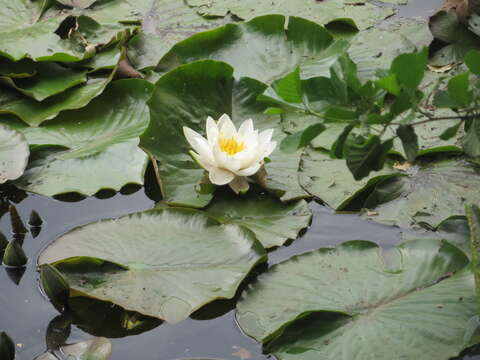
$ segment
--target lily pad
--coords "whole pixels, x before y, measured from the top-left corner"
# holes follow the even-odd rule
[[[403,231],[401,235],[402,242],[403,241],[415,240],[421,238],[430,239],[445,240],[463,251],[469,258],[471,254],[470,243],[470,233],[467,220],[465,216],[453,216],[442,221],[434,231],[427,231],[420,233],[417,231]]]
[[[168,70],[183,64],[202,59],[212,59],[226,62],[234,68],[236,77],[250,77],[269,84],[274,80],[282,77],[291,72],[298,66],[306,65],[309,74],[314,73],[316,66],[325,72],[325,57],[330,57],[344,50],[344,47],[328,48],[334,41],[332,35],[323,27],[310,21],[297,17],[290,17],[286,26],[286,17],[279,15],[267,15],[255,18],[245,23],[231,24],[195,35],[175,45],[172,49],[162,60],[158,66],[160,70]]]
[[[353,19],[360,29],[364,29],[372,26],[378,23],[384,19],[394,14],[393,9],[379,7],[371,4],[364,0],[357,1],[347,0],[325,0],[321,1],[309,0],[283,0],[260,2],[253,0],[231,1],[233,0],[187,0],[187,3],[192,6],[197,7],[197,11],[204,16],[209,17],[221,17],[225,16],[229,13],[241,19],[248,20],[254,17],[269,14],[281,14],[287,16],[300,16],[321,24],[326,24],[339,18],[343,19],[348,18]]]
[[[400,54],[413,52],[423,47],[429,46],[433,39],[426,20],[415,18],[410,19],[401,18],[368,30],[362,31],[351,41],[351,46],[348,51],[349,55],[357,65],[359,78],[363,80],[372,79],[379,69],[389,69],[392,61]]]
[[[52,119],[62,111],[82,108],[86,105],[94,98],[102,93],[113,77],[113,72],[110,77],[92,79],[83,86],[76,87],[40,102],[25,96],[13,90],[0,86],[0,114],[12,114],[17,116],[25,122],[32,126],[38,126],[44,121]]]
[[[117,304],[128,310],[163,319],[171,323],[179,322],[207,303],[219,298],[232,298],[243,279],[255,265],[266,260],[265,251],[251,232],[233,224],[220,225],[202,213],[184,209],[158,209],[109,220],[105,220],[78,228],[62,236],[44,250],[39,259],[39,264],[52,263],[62,272],[72,289],[84,295]],[[84,272],[86,263],[92,271]]]
[[[229,114],[237,126],[246,119],[253,118],[255,129],[275,128],[274,137],[281,135],[279,115],[264,115],[265,106],[256,101],[256,97],[264,91],[266,85],[253,79],[247,78],[236,80],[232,76],[233,70],[228,64],[209,60],[184,65],[164,75],[156,84],[155,90],[149,103],[151,114],[151,120],[148,130],[141,136],[141,147],[150,153],[160,162],[159,169],[165,201],[170,204],[191,206],[200,208],[206,206],[212,198],[212,194],[201,193],[195,189],[203,176],[203,170],[188,155],[190,148],[183,134],[182,127],[187,126],[200,133],[204,133],[207,116],[217,119],[224,113]],[[280,154],[278,148],[271,156],[272,162],[267,164],[268,180],[266,188],[270,188],[284,200],[290,200],[289,195],[293,194],[295,198],[301,197],[297,177],[299,154]],[[275,171],[273,167],[282,167],[282,160],[292,167],[287,171]],[[296,166],[291,166],[292,162],[296,162]]]
[[[143,69],[153,67],[157,65],[162,57],[177,43],[199,32],[211,29],[229,22],[229,18],[222,19],[218,18],[212,19],[207,19],[201,16],[183,1],[167,0],[156,0],[145,14],[142,26],[143,32],[140,32],[129,41],[129,57],[133,65],[138,69]]]
[[[285,335],[274,341],[268,349],[280,360],[332,359],[357,360],[396,358],[435,360],[452,358],[475,341],[469,331],[470,319],[476,315],[475,289],[473,275],[467,266],[468,258],[459,250],[448,243],[434,240],[421,240],[407,242],[391,250],[383,250],[374,243],[365,241],[353,241],[344,243],[333,249],[321,249],[295,257],[272,268],[269,272],[262,274],[237,305],[237,320],[244,331],[258,340],[264,342],[279,336],[286,328]],[[295,322],[311,314],[318,312],[321,320],[302,322],[301,337]]]
[[[81,44],[69,39],[63,39],[58,35],[55,32],[63,21],[68,15],[57,11],[49,17],[45,19],[41,19],[42,14],[48,5],[49,1],[45,0],[32,1],[26,0],[2,0],[0,3],[0,32],[2,36],[0,39],[0,55],[4,56],[14,61],[20,60],[24,58],[28,58],[38,61],[58,61],[69,62],[80,61],[85,57],[84,48]]]
[[[3,125],[0,125],[0,184],[2,184],[9,180],[14,180],[20,177],[23,173],[27,165],[30,153],[28,144],[24,136],[15,130]]]
[[[258,239],[265,248],[283,245],[288,239],[295,239],[300,231],[309,225],[312,215],[307,203],[303,200],[298,201],[285,204],[268,194],[250,194],[245,196],[223,195],[214,200],[206,210],[208,214],[223,223],[234,223],[245,227],[253,231]]]
[[[104,188],[118,190],[127,183],[143,184],[143,177],[148,161],[146,154],[138,147],[139,137],[148,126],[149,116],[146,102],[150,96],[153,86],[145,80],[128,79],[116,81],[99,97],[82,109],[63,113],[45,126],[34,128],[26,128],[24,132],[30,145],[42,148],[34,153],[32,161],[23,177],[17,181],[16,185],[23,189],[49,196],[69,192],[76,192],[87,195],[91,195]],[[58,147],[54,149],[48,148],[52,146]]]
[[[38,101],[41,101],[51,96],[56,95],[76,85],[87,82],[86,71],[77,71],[66,68],[54,63],[44,63],[37,65],[36,69],[37,75],[29,78],[15,79],[7,77],[1,77],[0,80],[1,81],[28,96],[33,98]]]
[[[376,185],[375,189],[366,200],[364,207],[375,211],[375,216],[364,215],[370,219],[385,224],[403,227],[416,226],[420,225],[429,228],[436,228],[442,220],[455,215],[464,215],[464,206],[467,200],[473,203],[480,203],[480,194],[478,190],[480,183],[480,169],[476,165],[461,159],[438,161],[410,167],[399,176],[388,179]]]
[[[344,159],[331,159],[327,153],[312,149],[308,149],[302,158],[299,177],[301,185],[309,194],[318,198],[334,209],[339,210],[345,210],[350,204],[353,199],[361,193],[374,187],[377,183],[390,177],[394,176],[395,172],[387,168],[378,172],[372,172],[370,176],[359,181],[356,181],[348,168]]]
[[[97,0],[55,0],[58,2],[63,5],[72,7],[76,8],[80,8],[82,9],[87,8],[94,4]]]

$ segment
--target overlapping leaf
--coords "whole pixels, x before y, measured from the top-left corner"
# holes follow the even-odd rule
[[[149,103],[151,114],[150,126],[141,138],[141,146],[160,161],[160,176],[166,201],[171,204],[178,204],[204,208],[210,201],[213,195],[202,193],[196,188],[203,176],[203,172],[188,154],[190,148],[183,134],[182,127],[187,126],[201,133],[205,131],[206,117],[211,116],[217,119],[224,113],[229,114],[237,125],[248,118],[253,118],[255,128],[261,129],[274,128],[276,132],[274,136],[281,136],[279,125],[280,117],[262,114],[266,106],[257,102],[256,98],[266,88],[265,84],[247,77],[236,81],[232,75],[233,69],[224,63],[207,60],[181,66],[165,75],[157,82],[155,90]],[[284,154],[278,150],[271,155],[272,161],[266,166],[269,177],[266,186],[285,200],[306,196],[298,184],[297,175],[299,154]]]
[[[295,202],[284,204],[272,196],[266,194],[262,195],[253,193],[245,196],[224,195],[214,200],[206,210],[208,214],[223,223],[234,223],[245,227],[253,231],[258,239],[265,248],[283,245],[288,239],[295,239],[300,231],[308,226],[312,215],[306,202],[302,200]]]
[[[49,196],[69,192],[77,192],[87,195],[91,195],[104,188],[118,190],[127,183],[143,183],[143,177],[147,163],[147,155],[138,147],[139,137],[148,125],[149,117],[146,101],[150,98],[152,85],[144,80],[130,79],[115,82],[100,96],[83,109],[64,113],[43,127],[23,129],[30,144],[41,148],[32,155],[32,161],[23,177],[16,182],[18,187]]]
[[[9,180],[14,180],[20,177],[23,173],[27,165],[30,154],[28,144],[24,136],[20,133],[9,127],[0,124],[0,184],[2,184]]]

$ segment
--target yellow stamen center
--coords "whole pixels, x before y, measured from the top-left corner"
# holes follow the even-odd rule
[[[244,142],[239,143],[232,137],[227,139],[225,138],[220,138],[219,140],[219,144],[221,151],[226,153],[229,155],[234,155],[239,152],[245,149],[245,145]]]

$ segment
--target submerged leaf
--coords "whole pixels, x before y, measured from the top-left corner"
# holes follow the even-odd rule
[[[25,138],[22,134],[11,128],[0,124],[0,184],[2,184],[9,180],[14,180],[20,177],[23,173],[27,165],[30,153],[28,144]]]

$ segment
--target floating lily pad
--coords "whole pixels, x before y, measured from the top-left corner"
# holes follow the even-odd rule
[[[405,231],[402,232],[401,237],[403,241],[414,240],[421,238],[430,239],[445,240],[463,251],[469,258],[471,254],[470,243],[470,233],[467,220],[465,216],[453,216],[442,221],[434,231],[427,231],[420,233],[417,231],[413,232]]]
[[[11,86],[25,95],[33,98],[38,101],[41,101],[51,96],[56,95],[76,85],[87,82],[86,71],[77,71],[66,68],[54,63],[45,63],[37,65],[35,70],[38,74],[32,77],[25,79],[14,79],[7,77],[0,78],[1,81]]]
[[[228,195],[223,195],[214,200],[210,206],[206,209],[207,213],[222,223],[232,223],[247,227],[254,232],[257,238],[262,244],[266,248],[283,245],[286,240],[291,239],[295,239],[300,231],[308,226],[312,215],[307,203],[303,200],[286,204],[267,194],[262,195],[256,194],[242,196]]]
[[[2,184],[9,180],[14,180],[20,177],[23,173],[27,165],[30,153],[28,144],[24,136],[20,133],[4,125],[0,125],[0,184]]]
[[[359,77],[364,80],[371,79],[375,77],[376,72],[380,69],[389,69],[392,61],[400,54],[413,52],[429,46],[433,39],[426,20],[414,18],[412,19],[399,18],[386,24],[360,32],[351,42],[351,46],[348,51],[349,55],[357,65]]]
[[[325,24],[340,18],[344,19],[349,18],[353,19],[359,28],[364,29],[376,24],[394,13],[393,9],[379,7],[371,4],[364,0],[357,1],[345,0],[325,0],[321,1],[309,0],[283,0],[260,2],[253,0],[231,1],[233,0],[187,0],[188,4],[197,8],[198,12],[207,17],[221,17],[225,16],[229,13],[241,19],[248,20],[254,17],[269,14],[281,14],[287,16],[300,16],[321,24]]]
[[[99,78],[93,79],[83,86],[70,89],[60,94],[47,99],[41,102],[38,102],[15,91],[4,87],[0,87],[0,114],[12,114],[17,116],[25,122],[32,126],[38,126],[44,121],[52,119],[62,111],[82,108],[89,103],[92,99],[101,94],[112,78],[112,76],[105,78]]]
[[[45,19],[41,19],[42,14],[48,5],[49,1],[45,0],[32,1],[26,0],[2,0],[0,3],[0,32],[2,35],[0,39],[0,55],[4,56],[15,61],[20,60],[27,57],[37,61],[61,61],[65,62],[80,61],[85,57],[84,52],[84,48],[81,44],[69,39],[63,39],[58,35],[55,32],[63,21],[68,15],[57,11]]]
[[[200,133],[204,133],[207,116],[217,119],[224,113],[229,114],[237,126],[246,119],[253,118],[255,129],[275,128],[274,137],[281,135],[279,115],[263,115],[266,106],[256,101],[256,97],[264,91],[266,85],[253,79],[247,78],[236,80],[232,77],[233,69],[225,63],[208,60],[184,65],[166,74],[156,83],[156,87],[149,104],[151,112],[150,126],[141,138],[141,146],[160,161],[159,169],[165,201],[174,205],[186,205],[194,207],[204,207],[210,202],[212,195],[199,192],[196,188],[203,176],[203,171],[191,158],[188,154],[190,147],[183,134],[182,127],[187,126]],[[271,156],[272,162],[266,165],[269,176],[267,186],[284,200],[301,197],[297,177],[299,154],[283,154],[277,149]],[[280,171],[284,160],[291,167],[287,170]],[[296,166],[291,164],[296,161]]]
[[[55,0],[58,2],[63,5],[72,7],[76,8],[80,8],[82,9],[87,8],[94,4],[97,0]]]
[[[369,241],[353,241],[341,244],[336,249],[322,249],[298,256],[271,268],[269,272],[261,275],[258,280],[243,296],[237,307],[237,320],[244,331],[258,340],[264,342],[279,336],[285,329],[285,334],[267,348],[280,360],[335,359],[347,360],[388,359],[395,353],[395,358],[439,360],[452,358],[475,341],[469,331],[470,319],[477,314],[473,274],[467,266],[469,260],[462,252],[448,243],[434,240],[409,241],[396,248],[386,251]],[[300,321],[311,313],[319,313],[318,320]]]
[[[372,172],[370,176],[359,181],[354,180],[353,176],[348,168],[344,159],[331,159],[327,153],[311,149],[308,149],[302,159],[299,176],[301,185],[309,194],[318,198],[334,209],[339,210],[343,210],[348,207],[351,201],[362,192],[372,188],[377,183],[389,177],[394,176],[395,172],[387,168],[378,172]]]
[[[129,57],[133,65],[138,69],[143,69],[156,66],[160,60],[176,43],[185,39],[199,32],[211,29],[229,22],[229,18],[222,19],[218,18],[212,19],[207,19],[201,16],[193,9],[182,1],[162,0],[154,1],[145,15],[142,26],[143,32],[139,33],[130,40],[129,45]]]
[[[304,19],[296,17],[289,17],[286,31],[286,17],[279,15],[268,15],[252,19],[248,22],[236,24],[228,24],[222,27],[195,35],[175,45],[159,64],[159,69],[164,70],[171,69],[179,65],[202,59],[213,59],[226,62],[234,68],[236,77],[250,77],[269,84],[274,80],[282,77],[291,72],[299,65],[305,65],[308,69],[308,74],[314,73],[317,67],[325,72],[325,57],[331,57],[338,53],[343,53],[344,47],[329,47],[334,41],[332,36],[324,27]]]
[[[405,227],[420,225],[435,229],[441,221],[451,216],[464,214],[464,206],[466,202],[480,203],[480,194],[478,190],[480,183],[480,169],[475,165],[464,160],[456,159],[433,162],[422,165],[416,165],[408,169],[400,176],[388,179],[376,185],[375,189],[365,202],[364,207],[375,211],[375,216],[365,216],[370,219],[384,224]]]
[[[39,259],[40,264],[53,263],[63,274],[73,289],[87,296],[115,303],[127,309],[174,323],[182,320],[207,303],[219,298],[232,298],[243,279],[255,265],[266,260],[265,252],[252,233],[236,225],[220,225],[202,213],[190,210],[170,209],[159,209],[133,214],[117,219],[100,221],[74,230],[59,238],[43,251]],[[85,272],[85,264],[90,270]]]
[[[49,196],[69,192],[76,192],[87,195],[91,195],[104,188],[118,190],[127,183],[143,184],[143,177],[148,161],[146,154],[138,147],[139,137],[148,126],[149,116],[146,103],[154,86],[143,80],[130,79],[116,81],[100,96],[83,109],[63,113],[45,126],[34,128],[27,128],[23,131],[31,145],[43,147],[34,153],[32,161],[23,177],[15,185],[26,190]],[[44,148],[55,145],[56,149]]]

